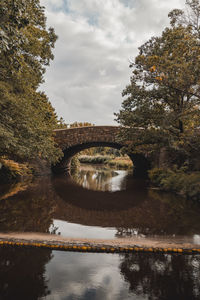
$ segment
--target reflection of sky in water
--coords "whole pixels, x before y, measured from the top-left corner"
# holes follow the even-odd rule
[[[125,183],[124,178],[127,176],[128,172],[126,171],[118,170],[116,171],[117,175],[113,177],[109,180],[109,190],[113,192],[123,190],[127,189],[126,188],[126,181]]]
[[[42,178],[32,185],[16,185],[10,187],[4,186],[0,187],[0,192],[2,199],[0,202],[0,209],[1,213],[0,222],[0,232],[49,232],[52,234],[60,234],[65,237],[86,238],[101,238],[105,239],[118,238],[147,239],[162,239],[170,241],[187,242],[200,245],[200,208],[195,204],[172,194],[161,193],[156,190],[148,189],[145,182],[136,180],[129,176],[127,171],[110,169],[104,167],[84,165],[81,172],[75,174],[75,178],[79,180],[77,184],[73,182],[70,177],[57,177],[52,180],[49,178]],[[85,189],[81,186],[83,182],[94,190]],[[102,188],[110,191],[102,192]]]
[[[65,237],[78,238],[101,239],[126,238],[135,238],[141,240],[147,238],[151,240],[170,241],[183,243],[187,242],[200,245],[200,235],[196,234],[192,236],[187,236],[163,235],[148,235],[140,234],[136,228],[127,229],[127,233],[120,235],[116,228],[109,228],[97,226],[88,226],[74,223],[70,223],[65,221],[54,219],[52,224],[49,229],[49,232]]]
[[[173,254],[159,253],[126,253],[122,254],[90,253],[84,253],[57,251],[42,249],[18,248],[6,248],[0,247],[0,299],[9,300],[13,300],[17,299],[24,300],[45,300],[127,300],[131,299],[136,300],[145,300],[149,299],[156,300],[200,300],[200,255],[194,255]]]
[[[200,245],[200,235],[195,234],[193,237],[194,244],[196,244]]]
[[[45,267],[45,276],[48,280],[48,287],[51,292],[45,299],[52,300],[66,300],[70,299],[83,300],[127,300],[131,299],[136,300],[158,299],[169,300],[182,299],[186,300],[191,299],[198,300],[200,295],[199,284],[199,269],[200,265],[199,256],[183,256],[179,257],[174,255],[137,254],[127,255],[110,254],[78,253],[53,251],[53,258]]]
[[[149,298],[145,295],[139,296],[134,293],[130,293],[129,289],[129,285],[122,276],[119,271],[120,260],[121,262],[120,256],[115,254],[111,255],[107,254],[67,253],[57,251],[53,251],[54,258],[46,266],[46,272],[45,276],[49,278],[48,287],[51,291],[51,294],[44,299],[57,300],[72,299],[77,300],[81,299],[88,300],[117,300],[126,299],[145,300]]]
[[[118,170],[110,169],[104,166],[96,166],[85,164],[87,165],[81,165],[80,170],[72,176],[73,180],[84,188],[92,190],[104,191],[108,191],[112,192],[121,191],[126,189],[126,178],[129,173],[129,171],[125,170]]]
[[[143,234],[139,234],[137,229],[132,228],[127,230],[126,235],[125,233],[122,237],[121,232],[117,231],[117,228],[112,227],[108,228],[108,227],[93,226],[89,226],[73,223],[68,222],[60,220],[54,219],[52,224],[49,229],[50,234],[55,234],[60,235],[64,237],[85,238],[98,239],[108,239],[119,238],[124,237],[122,238],[131,237],[143,238],[147,237]]]
[[[59,234],[65,237],[84,238],[99,238],[106,239],[104,238],[110,239],[115,237],[116,229],[112,228],[106,228],[95,226],[87,226],[78,224],[70,223],[65,221],[57,220],[54,219],[53,224],[50,228],[50,232],[56,230],[55,234]]]

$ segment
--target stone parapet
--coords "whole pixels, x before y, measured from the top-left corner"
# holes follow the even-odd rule
[[[119,133],[120,129],[120,127],[116,126],[89,126],[85,127],[81,127],[55,130],[55,139],[57,143],[61,148],[63,150],[71,147],[77,145],[94,142],[101,143],[107,142],[110,143],[116,143],[117,141],[117,137]]]

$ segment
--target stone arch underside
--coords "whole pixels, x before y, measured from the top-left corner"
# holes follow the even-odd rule
[[[92,126],[90,127],[86,127],[76,128],[61,130],[57,130],[55,139],[58,144],[61,148],[64,155],[60,162],[56,164],[53,168],[54,173],[69,173],[70,167],[70,162],[72,157],[81,151],[93,147],[109,147],[120,150],[124,145],[118,142],[117,138],[119,131],[119,127],[115,126]],[[147,171],[150,167],[149,162],[145,156],[141,154],[128,154],[133,163],[134,167],[134,175],[141,177],[142,176],[146,176]]]

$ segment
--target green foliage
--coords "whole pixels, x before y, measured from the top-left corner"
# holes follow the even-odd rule
[[[108,156],[101,155],[95,156],[81,155],[83,156],[79,156],[79,161],[82,163],[100,164],[105,164],[110,160],[111,160],[112,157]]]
[[[58,119],[56,129],[61,129],[68,128],[68,126],[65,122],[63,118],[61,117],[62,118]]]
[[[179,169],[175,168],[173,169],[175,170],[166,169],[162,169],[156,168],[149,171],[149,176],[153,184],[154,184],[159,187],[163,190],[168,191],[172,191],[178,194],[180,194],[190,199],[200,201],[200,172],[186,173],[186,169],[184,168]]]
[[[80,162],[77,155],[76,155],[72,157],[71,161],[71,165],[70,166],[72,170],[77,170],[80,166]]]
[[[2,0],[0,3],[0,113],[0,156],[4,155],[19,160],[23,160],[39,157],[46,159],[53,163],[61,156],[61,151],[56,147],[53,137],[53,130],[57,125],[57,118],[53,108],[44,93],[36,91],[43,80],[43,75],[46,67],[53,58],[52,49],[56,40],[56,36],[53,29],[46,29],[46,19],[44,14],[44,10],[40,5],[39,0],[17,0],[13,1],[9,0]]]
[[[0,156],[5,155],[11,158],[24,160],[28,158],[41,157],[54,162],[58,155],[57,149],[54,145],[54,142],[52,132],[56,125],[56,119],[53,115],[51,106],[46,97],[43,93],[33,92],[29,95],[16,95],[12,90],[10,85],[0,82],[0,109],[1,113],[0,118]],[[36,96],[33,99],[32,96]]]
[[[109,161],[108,164],[111,167],[115,167],[121,169],[129,169],[133,168],[133,164],[131,160],[129,159],[125,159],[122,157],[123,158],[116,159],[116,158]]]
[[[0,4],[0,53],[1,63],[0,68],[1,80],[11,81],[16,84],[15,87],[17,90],[26,88],[26,85],[36,88],[42,82],[45,69],[44,66],[48,65],[53,56],[51,49],[53,47],[56,40],[56,36],[52,28],[46,29],[46,19],[44,13],[44,8],[40,6],[40,0],[2,0]]]
[[[120,156],[122,155],[120,151],[121,150],[114,149],[116,148],[106,147],[92,147],[87,149],[86,149],[80,152],[80,155],[85,155],[92,156],[99,155],[112,156],[116,156],[114,157]]]
[[[87,122],[75,122],[69,125],[70,128],[84,127],[91,126],[96,126],[94,124]]]
[[[80,155],[78,158],[81,163],[96,164],[105,164],[110,166],[111,167],[121,168],[123,169],[132,168],[133,166],[132,161],[127,157],[117,157],[106,155],[98,155],[94,156],[84,155]]]
[[[190,10],[189,15],[183,11],[179,10],[172,11],[169,15],[171,19],[171,28],[165,28],[160,37],[153,37],[147,42],[139,48],[139,54],[131,65],[133,71],[130,84],[124,89],[123,94],[126,98],[122,104],[122,108],[117,115],[117,120],[123,127],[121,138],[130,141],[128,145],[131,151],[140,152],[154,152],[163,147],[183,152],[187,158],[193,156],[194,152],[199,153],[200,147],[200,140],[198,132],[200,125],[200,30],[199,24],[200,22],[200,8],[199,1],[195,0],[186,2]]]

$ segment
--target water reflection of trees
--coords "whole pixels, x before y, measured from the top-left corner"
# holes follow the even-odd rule
[[[72,173],[72,177],[74,181],[78,184],[83,187],[91,190],[102,191],[109,191],[111,187],[110,186],[110,182],[108,181],[119,174],[115,171],[110,169],[100,167],[102,168],[98,170],[83,168],[77,171]]]
[[[48,233],[50,229],[52,234],[60,230],[52,226],[54,218],[65,221],[84,225],[116,228],[116,235],[121,237],[143,235],[191,235],[200,233],[200,206],[192,202],[171,194],[161,193],[147,188],[144,182],[136,181],[129,177],[126,183],[127,189],[123,191],[112,192],[107,192],[88,190],[76,184],[68,177],[61,176],[53,179],[47,178],[40,179],[32,184],[25,190],[18,186],[8,190],[3,190],[3,198],[0,202],[0,231],[31,231]]]
[[[88,256],[83,258],[86,262],[81,265],[81,260],[77,259],[77,254],[63,255],[48,268],[47,265],[53,257],[51,250],[44,249],[4,248],[0,248],[0,299],[5,300],[16,300],[14,299],[26,300],[47,299],[53,299],[50,294],[62,297],[62,292],[66,291],[66,297],[70,298],[71,294],[67,294],[67,289],[74,288],[81,286],[81,282],[85,284],[81,295],[79,289],[77,298],[84,299],[89,299],[87,294],[84,293],[87,288],[87,284],[92,285],[92,290],[96,292],[95,295],[98,295],[98,289],[102,289],[106,286],[102,281],[100,287],[97,274],[100,269],[100,277],[105,268],[101,269],[102,263],[109,271],[110,276],[116,276],[116,267],[118,267],[122,276],[122,280],[119,289],[127,288],[128,283],[130,293],[129,298],[137,296],[141,299],[158,300],[196,300],[200,299],[200,256],[194,255],[172,254],[174,255],[149,253],[120,254],[119,266],[118,259],[110,261],[108,266],[107,254],[96,254],[95,258],[99,255],[102,259],[95,264],[95,271],[92,262],[94,262],[93,254],[81,254]],[[63,264],[62,259],[70,257],[70,264]],[[63,283],[59,286],[55,278],[57,278]],[[59,257],[59,251],[54,255]],[[51,283],[48,282],[48,278],[51,278]],[[100,297],[104,295],[101,290]],[[64,268],[64,266],[70,266],[70,268]],[[84,274],[85,281],[81,274]],[[58,290],[57,285],[62,289]],[[125,286],[123,280],[127,283]],[[55,276],[51,275],[55,272]],[[109,278],[104,279],[109,281]]]
[[[175,300],[179,299],[184,300],[195,300],[200,299],[200,282],[199,278],[200,274],[200,256],[185,255],[153,254],[148,253],[148,254],[135,253],[133,254],[129,254],[121,255],[121,259],[120,270],[125,279],[129,284],[129,289],[135,294],[153,300]]]
[[[19,193],[20,192],[24,191],[28,188],[29,184],[30,183],[24,182],[20,182],[10,185],[6,185],[0,186],[0,200],[5,199],[6,199]]]
[[[116,226],[117,231],[116,236],[121,237],[133,236],[142,235],[169,235],[173,234],[178,235],[192,235],[196,233],[200,233],[200,208],[199,204],[193,202],[175,195],[167,193],[162,193],[158,191],[150,190],[149,189],[147,198],[134,208],[130,208],[123,217],[127,221],[122,225]],[[126,212],[122,212],[122,216],[123,214]]]
[[[27,190],[23,191],[21,190],[17,193],[12,194],[11,188],[7,198],[6,197],[0,201],[0,209],[1,213],[0,218],[0,231],[25,231],[44,232],[49,232],[49,228],[52,223],[53,215],[56,206],[50,181],[49,179],[43,179],[38,182],[33,183],[29,186]],[[16,190],[14,185],[13,187],[15,191]]]
[[[113,193],[87,190],[70,182],[63,178],[59,180],[55,180],[53,184],[57,195],[57,202],[58,206],[55,212],[56,219],[64,220],[72,223],[76,223],[91,226],[115,227],[117,231],[117,235],[122,237],[133,236],[140,234],[149,235],[191,235],[200,233],[200,206],[175,195],[164,193],[158,191],[148,190],[145,185],[140,182],[132,180],[132,185],[124,191],[120,191]]]
[[[0,299],[5,300],[12,300],[16,299],[25,300],[36,300],[46,296],[51,293],[48,288],[48,282],[44,276],[45,272],[45,265],[50,261],[52,257],[51,250],[29,249],[0,248]]]

